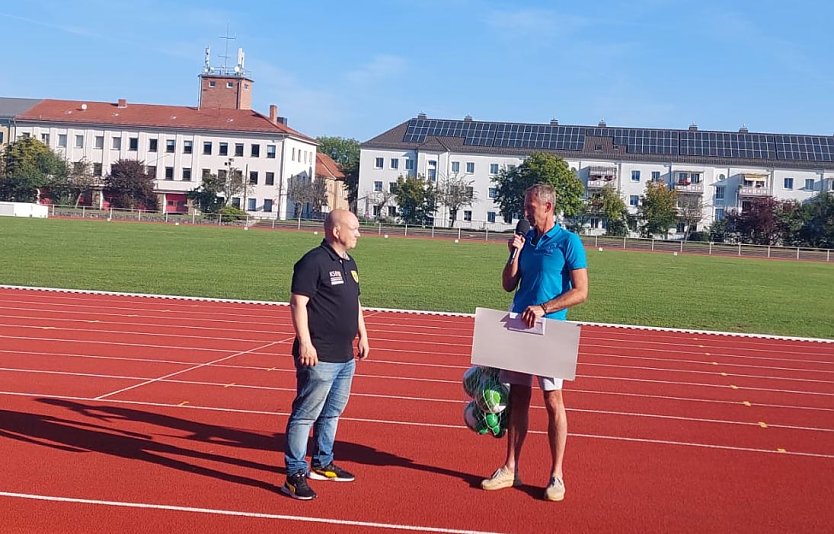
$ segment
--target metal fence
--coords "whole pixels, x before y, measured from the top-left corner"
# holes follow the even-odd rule
[[[828,262],[832,261],[832,249],[823,249],[742,244],[731,244],[691,241],[602,236],[580,236],[585,246],[600,249],[613,249],[696,254],[718,256],[726,256]],[[283,220],[248,217],[240,218],[209,214],[170,214],[137,210],[108,209],[104,210],[81,207],[50,206],[50,216],[60,217],[181,224],[224,226],[247,228],[254,227],[262,228],[306,230],[315,231],[322,228],[322,219],[299,219]],[[362,222],[361,231],[364,235],[377,235],[383,237],[411,237],[448,239],[458,241],[505,242],[513,230],[497,231],[486,229],[472,229]]]

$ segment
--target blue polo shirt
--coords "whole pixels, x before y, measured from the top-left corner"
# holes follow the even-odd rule
[[[520,282],[514,297],[512,311],[518,313],[522,312],[526,307],[554,299],[572,288],[571,270],[587,268],[587,262],[584,248],[578,235],[557,225],[541,237],[534,246],[533,242],[536,232],[533,228],[526,236],[519,260]],[[567,316],[567,308],[549,313],[545,317],[549,319],[565,320]]]

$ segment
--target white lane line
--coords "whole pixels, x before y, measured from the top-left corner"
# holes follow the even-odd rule
[[[191,513],[244,517],[258,519],[267,519],[336,525],[356,526],[366,528],[429,532],[456,534],[493,534],[484,531],[464,530],[425,526],[359,521],[339,519],[253,512],[159,504],[89,499],[31,494],[0,491],[0,497],[56,502],[140,509],[160,510]]]
[[[256,350],[265,348],[281,342],[274,341],[246,351],[241,351],[225,357],[209,362],[196,365],[186,369],[167,374],[161,377],[149,380],[102,395],[98,396],[95,400],[99,400],[153,383],[174,376],[225,361],[235,357],[249,353]]]
[[[712,376],[717,376],[771,380],[794,382],[804,382],[830,384],[834,384],[834,380],[825,380],[767,375],[756,375],[737,373],[730,373],[722,372],[717,369],[713,370],[699,370],[641,366],[627,366],[610,364],[588,363],[586,362],[578,364],[587,367],[601,367],[619,369],[635,370],[670,373],[693,374],[698,374]]]
[[[6,392],[0,391],[0,395],[46,398],[92,402],[96,402],[178,409],[192,409],[206,411],[237,414],[277,416],[290,416],[289,412],[213,407],[188,404],[184,405],[178,404],[112,399],[101,400],[97,398],[93,398],[24,392]],[[782,451],[767,449],[677,441],[595,434],[572,433],[568,432],[568,436],[591,439],[598,439],[702,448],[761,453],[776,453],[791,456],[797,456],[834,459],[834,454],[813,453],[793,451]],[[423,427],[433,429],[448,429],[471,431],[464,425],[457,425],[438,423],[427,423],[412,421],[400,421],[342,416],[339,421],[350,421],[374,424],[417,427]],[[529,430],[529,434],[547,435],[547,431]]]

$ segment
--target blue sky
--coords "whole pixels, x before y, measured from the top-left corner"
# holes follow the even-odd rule
[[[29,1],[0,3],[3,46],[0,96],[115,101],[120,98],[139,103],[196,105],[205,46],[212,46],[212,64],[221,64],[226,31],[235,38],[228,47],[232,65],[237,47],[244,48],[247,68],[254,80],[254,109],[266,113],[273,102],[292,127],[310,136],[331,135],[367,140],[421,112],[439,118],[545,123],[557,117],[561,124],[595,124],[603,117],[609,126],[685,128],[694,121],[703,130],[736,130],[743,125],[756,132],[834,135],[834,42],[831,35],[834,3],[826,1],[601,0],[596,2],[457,0],[320,1],[173,1],[151,0]]]

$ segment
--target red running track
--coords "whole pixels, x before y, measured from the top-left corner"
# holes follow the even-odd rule
[[[88,533],[333,531],[360,532],[389,529],[447,532],[823,532],[834,522],[834,342],[586,325],[583,329],[577,380],[566,386],[570,431],[566,461],[567,500],[557,504],[540,500],[549,469],[543,404],[535,397],[530,432],[521,464],[522,487],[488,494],[477,485],[502,462],[504,441],[473,434],[463,426],[461,414],[466,401],[459,379],[469,363],[473,318],[370,310],[366,319],[372,340],[371,358],[359,364],[351,401],[339,427],[337,461],[359,476],[354,484],[314,483],[319,499],[301,503],[281,495],[283,430],[295,387],[290,352],[292,332],[288,309],[281,305],[3,288],[0,292],[0,519],[3,532]]]

